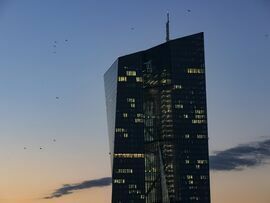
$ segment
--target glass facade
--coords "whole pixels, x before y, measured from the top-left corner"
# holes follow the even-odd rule
[[[172,40],[147,50],[120,57],[116,61],[104,75],[105,87],[112,167],[112,203],[138,202],[155,203],[188,203],[193,202],[210,203],[209,168],[206,97],[205,79],[204,46],[203,33],[197,34]]]

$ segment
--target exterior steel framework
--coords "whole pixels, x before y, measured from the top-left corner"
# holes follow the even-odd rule
[[[204,50],[203,32],[196,34],[172,40],[147,50],[124,56],[118,58],[104,76],[109,137],[112,172],[112,203],[188,203],[193,202],[210,203],[209,166],[206,97]]]

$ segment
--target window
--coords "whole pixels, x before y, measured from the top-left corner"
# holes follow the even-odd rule
[[[204,73],[204,69],[198,68],[188,68],[187,71],[188,74],[200,74]]]
[[[118,79],[119,82],[126,82],[127,81],[127,77],[125,76],[119,76]]]
[[[136,77],[136,82],[142,82],[142,80],[143,82],[142,77]]]
[[[129,76],[136,76],[136,71],[126,71],[126,75]]]

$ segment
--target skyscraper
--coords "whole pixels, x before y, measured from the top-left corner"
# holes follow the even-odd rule
[[[124,56],[118,58],[104,75],[107,113],[112,173],[112,203],[127,203],[131,202],[138,203],[188,203],[193,202],[210,203],[209,166],[206,96],[204,52],[204,37],[202,32],[192,35],[172,40],[167,37],[167,42],[149,49]]]

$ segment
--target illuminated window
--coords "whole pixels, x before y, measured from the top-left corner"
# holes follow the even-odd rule
[[[187,71],[187,73],[192,74],[200,74],[204,73],[204,69],[198,68],[188,68]]]
[[[128,113],[123,113],[123,117],[126,118],[128,117]]]
[[[190,160],[186,159],[188,160],[185,160],[185,164],[190,164]]]
[[[190,138],[190,135],[189,134],[185,134],[185,138],[188,139]]]
[[[126,75],[129,76],[136,76],[136,71],[126,71]]]
[[[125,132],[127,131],[123,128],[116,128],[115,131],[116,133],[121,132]]]
[[[192,122],[194,124],[201,124],[206,123],[206,120],[202,119],[203,120],[199,119],[193,119]]]
[[[204,110],[200,109],[196,109],[195,112],[195,114],[204,114]]]
[[[202,180],[207,180],[208,178],[209,177],[205,175],[201,175],[200,178]]]
[[[125,179],[114,179],[114,183],[119,184],[124,184],[125,183]]]
[[[135,103],[131,103],[130,106],[131,108],[135,108]]]
[[[182,86],[180,85],[174,85],[174,89],[182,89]]]
[[[128,133],[124,133],[123,136],[124,138],[128,138]]]
[[[143,119],[141,118],[135,118],[135,123],[143,123]]]
[[[132,174],[133,173],[133,169],[116,169],[116,173],[125,174]]]
[[[118,79],[119,82],[126,82],[127,81],[127,77],[125,76],[119,76]]]
[[[143,82],[142,77],[136,77],[136,82]]]
[[[117,158],[144,158],[144,154],[139,154],[135,153],[137,154],[125,153],[118,153],[114,154],[114,157]]]
[[[186,176],[187,180],[192,180],[193,179],[193,175],[188,175]]]
[[[183,105],[181,104],[175,104],[175,109],[183,109]]]
[[[204,139],[208,137],[205,135],[198,134],[197,137],[199,139]]]
[[[130,189],[137,189],[137,185],[135,184],[129,184],[128,187]]]
[[[197,163],[200,164],[207,164],[208,163],[207,160],[197,160]]]
[[[135,98],[127,98],[127,102],[131,103],[135,103]]]
[[[204,119],[205,117],[205,115],[195,115],[195,118],[198,119]]]

